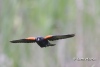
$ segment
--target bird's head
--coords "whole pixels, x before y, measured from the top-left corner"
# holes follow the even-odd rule
[[[41,41],[45,38],[41,37],[38,37],[37,36],[36,41]]]

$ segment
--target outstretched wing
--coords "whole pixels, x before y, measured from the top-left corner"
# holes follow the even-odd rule
[[[67,35],[56,35],[52,36],[54,35],[49,35],[44,38],[51,41],[56,40],[63,39],[73,37],[76,35],[74,34],[69,34]]]
[[[36,42],[35,38],[36,39],[35,37],[29,37],[24,39],[15,40],[9,41],[12,43],[31,43]]]

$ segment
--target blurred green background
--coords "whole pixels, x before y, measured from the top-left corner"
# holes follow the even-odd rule
[[[0,0],[0,67],[100,67],[100,40],[100,0]],[[52,47],[42,48],[39,47],[36,43],[28,44],[16,44],[8,42],[11,40],[26,38],[30,36],[44,36],[49,35],[68,34],[73,34],[74,32],[75,36],[75,37],[63,40],[59,40],[51,43],[56,43],[57,45]],[[78,60],[78,58],[81,59],[81,58],[85,59],[87,58],[91,59],[91,58],[95,60],[93,61],[86,60],[84,61]],[[74,59],[76,58],[77,60]]]

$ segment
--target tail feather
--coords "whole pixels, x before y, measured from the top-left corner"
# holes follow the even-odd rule
[[[55,46],[57,44],[49,44],[49,46]]]

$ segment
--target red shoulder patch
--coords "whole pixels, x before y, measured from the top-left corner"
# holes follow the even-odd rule
[[[49,35],[44,38],[45,39],[47,39],[52,37],[52,35]]]
[[[29,37],[25,39],[31,40],[35,40],[37,38],[33,37]]]

